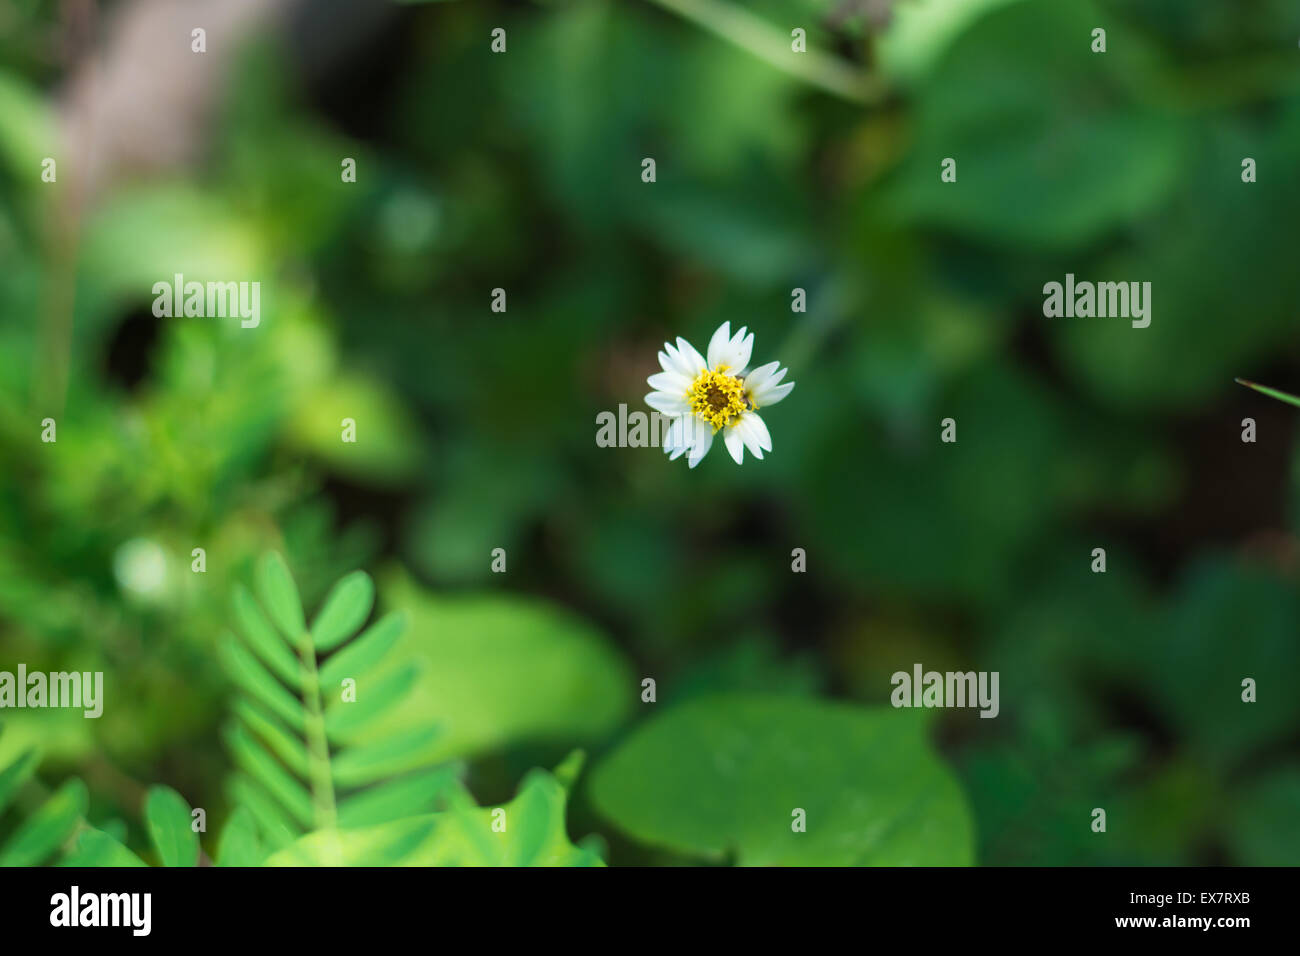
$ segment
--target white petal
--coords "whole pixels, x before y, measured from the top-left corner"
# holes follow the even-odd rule
[[[765,408],[776,404],[785,398],[795,386],[793,382],[775,385],[770,382],[764,385],[762,389],[754,390],[750,392],[751,401],[756,408]]]
[[[693,469],[710,450],[713,439],[713,429],[705,423],[701,423],[696,430],[695,442],[688,458],[688,466]],[[693,419],[698,422],[698,419]]]
[[[681,364],[683,366],[682,371],[693,379],[706,369],[706,364],[703,356],[688,342],[683,337],[678,337],[676,342]]]
[[[683,361],[678,350],[672,344],[664,343],[664,350],[657,355],[661,366],[665,372],[687,376],[691,375],[688,364]]]
[[[740,432],[735,426],[730,426],[724,429],[724,442],[727,449],[734,461],[738,464],[743,464],[744,444]]]
[[[756,458],[763,459],[763,450],[772,451],[772,446],[770,434],[763,420],[756,414],[752,412],[744,412],[734,427],[739,434],[745,445]]]
[[[675,419],[662,440],[662,447],[665,453],[669,455],[670,460],[674,460],[686,452],[689,446],[685,439],[685,423],[687,419],[683,417]]]
[[[724,366],[734,374],[740,373],[748,364],[752,351],[754,337],[752,333],[746,335],[747,330],[744,326],[734,335],[730,334],[729,322],[725,322],[715,332],[710,342],[708,353],[709,368],[716,369]]]
[[[675,418],[685,415],[691,410],[689,404],[682,395],[660,391],[656,391],[645,396],[645,403],[656,411],[664,415]]]
[[[722,362],[722,358],[731,341],[730,322],[726,321],[716,329],[708,345],[707,352],[708,364],[710,368],[717,368]]]
[[[766,384],[779,380],[785,374],[786,370],[781,370],[778,374],[779,362],[772,362],[749,371],[744,377],[744,383],[747,391],[752,392],[756,389],[760,389]]]
[[[692,380],[686,376],[677,372],[662,372],[648,377],[647,383],[653,389],[683,396],[689,390]]]
[[[732,340],[730,347],[730,356],[731,361],[727,363],[732,370],[738,374],[746,370],[752,355],[754,337],[753,333],[745,334],[747,329],[743,327]]]

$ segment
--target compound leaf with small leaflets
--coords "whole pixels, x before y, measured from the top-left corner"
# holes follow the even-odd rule
[[[201,864],[200,836],[193,828],[193,812],[187,801],[173,789],[161,785],[149,789],[144,808],[145,825],[159,866],[168,867],[193,867]],[[148,866],[146,862],[114,836],[102,830],[87,826],[77,836],[72,847],[58,865],[72,867],[109,867]],[[243,807],[237,807],[228,820],[221,836],[216,862],[218,866],[259,866],[266,857],[251,812]]]
[[[566,788],[561,778],[574,774],[579,757],[568,760],[554,775],[537,768],[525,778],[513,800],[499,807],[479,807],[462,791],[455,794],[446,810],[359,828],[322,830],[307,835],[268,859],[268,866],[307,866],[330,865],[369,866],[604,866],[603,860],[594,850],[570,843],[565,826]]]
[[[235,618],[242,640],[229,635],[221,648],[226,669],[241,692],[234,705],[235,718],[224,734],[239,770],[229,783],[234,800],[256,823],[257,836],[272,850],[283,848],[308,832],[377,824],[433,810],[458,783],[456,767],[436,765],[427,755],[441,732],[436,724],[418,717],[395,721],[388,719],[414,688],[420,667],[414,659],[395,660],[393,652],[404,626],[404,616],[395,612],[379,619],[358,635],[373,610],[375,590],[370,576],[355,570],[335,583],[309,627],[292,574],[277,553],[261,558],[254,574],[256,597],[240,586],[234,596]],[[240,837],[230,852],[240,855]]]
[[[82,824],[88,801],[86,786],[75,778],[67,781],[55,792],[43,800],[37,799],[32,802],[33,810],[25,815],[15,806],[25,787],[40,789],[32,778],[41,759],[35,750],[26,749],[5,765],[0,766],[0,815],[20,816],[7,837],[0,839],[0,866],[32,866],[44,863],[54,856]]]
[[[192,828],[191,808],[177,792],[168,787],[156,786],[150,789],[146,802],[145,815],[148,831],[163,865],[169,867],[192,867],[198,864],[200,849],[198,834]]]

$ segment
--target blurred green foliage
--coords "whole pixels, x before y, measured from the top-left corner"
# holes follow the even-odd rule
[[[660,843],[683,852],[721,859],[731,853],[741,865],[965,865],[971,863],[972,829],[957,783],[926,750],[922,720],[906,720],[894,711],[853,708],[789,697],[723,696],[699,698],[641,726],[598,771],[591,782],[593,800],[603,813],[648,843]]]
[[[37,745],[44,757],[0,822],[0,852],[11,853],[65,777],[61,798],[85,824],[69,848],[89,859],[170,858],[148,787],[163,783],[206,810],[238,859],[259,857],[247,815],[232,813],[230,752],[217,744],[237,697],[218,660],[232,595],[267,549],[283,551],[309,609],[352,568],[373,568],[384,608],[405,610],[409,623],[378,675],[410,686],[374,733],[438,723],[421,765],[447,766],[474,802],[357,832],[346,853],[356,861],[520,861],[511,847],[470,845],[462,819],[508,800],[526,771],[587,747],[596,770],[573,791],[567,832],[605,834],[610,862],[847,862],[818,824],[866,840],[876,809],[933,808],[897,847],[851,853],[852,861],[1011,864],[1295,863],[1299,706],[1285,684],[1298,672],[1293,416],[1232,383],[1234,375],[1300,389],[1300,357],[1291,331],[1300,294],[1290,241],[1300,210],[1300,9],[1288,1],[899,0],[887,25],[855,3],[746,4],[785,38],[796,16],[814,45],[879,80],[886,94],[866,104],[842,101],[656,5],[602,2],[410,4],[322,72],[304,67],[304,36],[263,28],[232,51],[197,163],[117,174],[83,211],[67,195],[81,158],[61,155],[59,186],[39,182],[40,158],[58,153],[56,10],[23,0],[0,29],[0,668],[104,670],[107,704],[99,721],[66,711],[6,711],[0,767]],[[775,453],[738,469],[718,451],[691,473],[656,450],[595,447],[596,413],[641,402],[659,343],[682,334],[700,344],[722,320],[749,326],[800,388],[769,416]],[[1001,672],[1001,716],[945,711],[925,728],[951,771],[929,754],[919,723],[886,709],[890,673],[924,666]],[[1063,275],[1153,282],[1153,324],[1043,318],[1040,289]],[[262,282],[262,325],[152,317],[150,287],[173,277]],[[509,806],[537,805],[530,861],[591,862],[602,854],[568,843],[562,783],[534,775]],[[719,769],[731,746],[775,748],[772,766]],[[272,860],[314,863],[322,848],[308,836]],[[794,805],[809,809],[809,843],[794,843],[786,821]],[[779,756],[818,764],[803,796]],[[763,815],[780,811],[781,840],[760,833]],[[938,443],[939,420],[957,419],[958,443]],[[1241,678],[1259,681],[1259,703],[1240,703]],[[1107,574],[1089,573],[1091,548],[1107,548]],[[1239,441],[1244,416],[1259,420],[1258,444]],[[508,29],[509,53],[489,52],[495,26]],[[341,418],[358,421],[358,443],[339,442]],[[791,288],[808,290],[809,312],[790,312]],[[1107,53],[1089,51],[1092,27],[1108,29]],[[942,158],[958,159],[958,182],[939,182]],[[339,181],[341,158],[357,158],[357,183]],[[58,443],[38,441],[44,417],[58,420]],[[641,677],[657,680],[658,702],[639,701]],[[489,311],[491,289],[508,290],[508,312]],[[737,741],[703,732],[718,721],[735,724]],[[1088,829],[1096,806],[1108,808],[1108,833]],[[658,182],[639,181],[644,156],[657,158]],[[807,549],[808,573],[790,573],[794,547]],[[1240,181],[1245,156],[1258,160],[1259,182]],[[491,573],[492,549],[507,550],[508,573]]]

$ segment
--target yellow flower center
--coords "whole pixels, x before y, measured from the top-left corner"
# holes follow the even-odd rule
[[[728,372],[728,366],[720,366],[716,369],[701,372],[687,391],[687,398],[693,413],[711,424],[715,431],[731,423],[748,408],[742,381]]]

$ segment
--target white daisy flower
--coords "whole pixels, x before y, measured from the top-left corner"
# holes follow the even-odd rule
[[[706,359],[682,337],[677,338],[675,347],[667,342],[658,356],[663,371],[648,378],[648,384],[656,390],[644,398],[650,407],[672,420],[661,445],[672,461],[687,453],[689,467],[694,468],[709,450],[717,433],[721,430],[727,450],[738,464],[742,463],[746,447],[757,460],[773,447],[768,429],[756,410],[780,402],[794,388],[794,383],[780,383],[788,370],[773,362],[750,370],[749,365],[754,337],[744,326],[733,337],[729,322],[724,322],[711,337]]]

